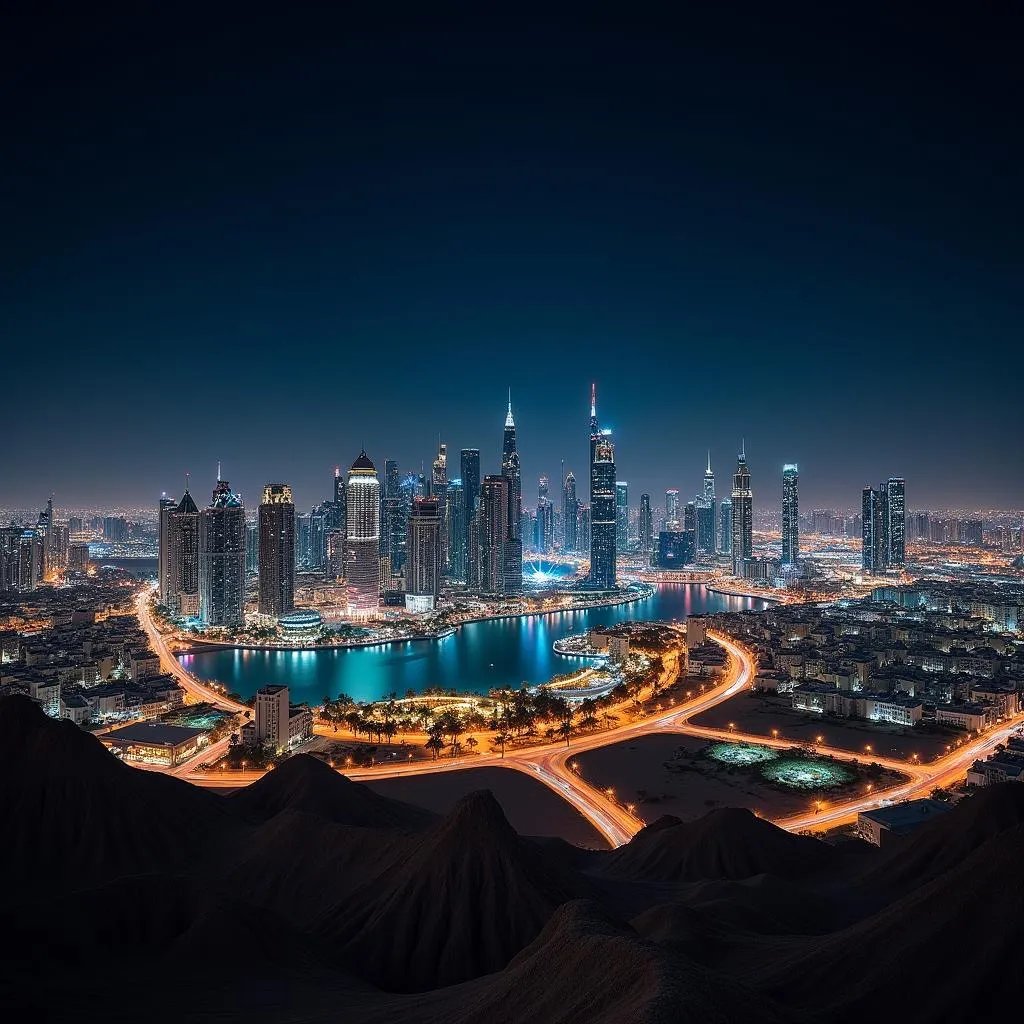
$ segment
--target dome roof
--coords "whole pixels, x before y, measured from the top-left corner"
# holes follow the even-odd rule
[[[366,454],[365,450],[361,450],[360,454],[351,466],[351,471],[363,471],[376,472],[375,466]]]

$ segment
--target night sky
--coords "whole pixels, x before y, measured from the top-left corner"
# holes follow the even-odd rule
[[[522,456],[524,500],[533,503],[537,475],[572,468],[585,495],[590,381],[597,380],[601,421],[615,430],[620,478],[660,500],[666,486],[697,492],[708,446],[723,494],[744,436],[758,505],[778,503],[782,462],[800,463],[802,507],[856,505],[863,485],[904,474],[909,506],[1024,506],[1021,464],[1024,294],[1020,25],[962,7],[971,23],[837,12],[691,13],[674,21],[601,22],[528,18],[421,23],[356,4],[346,14],[228,15],[200,7],[143,3],[127,14],[56,15],[44,4],[25,6],[0,43],[4,133],[0,173],[0,333],[4,353],[2,506],[102,502],[155,502],[162,490],[178,495],[185,470],[205,501],[217,466],[252,505],[265,481],[291,482],[300,506],[328,497],[335,462],[347,467],[359,452],[428,468],[440,433],[458,476],[458,448],[481,447],[485,472],[497,472],[507,389],[511,385]]]

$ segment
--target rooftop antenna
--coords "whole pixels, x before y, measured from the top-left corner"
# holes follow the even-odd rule
[[[222,461],[218,460],[217,469],[217,481],[220,482],[222,478],[222,473],[221,462]]]

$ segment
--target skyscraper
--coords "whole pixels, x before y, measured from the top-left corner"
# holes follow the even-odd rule
[[[402,489],[397,460],[387,459],[384,464],[384,474],[380,552],[388,555],[390,562],[390,576],[403,576],[406,557],[407,533],[407,519],[411,501],[411,494]]]
[[[260,614],[277,618],[292,611],[294,606],[295,552],[295,508],[290,487],[284,484],[266,484],[258,512],[259,557],[258,563],[259,585],[258,607]]]
[[[568,552],[576,552],[580,550],[578,528],[579,506],[576,490],[576,480],[574,474],[570,471],[565,477],[563,483],[563,517],[564,549]]]
[[[466,553],[466,579],[469,584],[473,579],[473,564],[478,538],[472,537],[474,520],[479,499],[481,478],[480,473],[480,450],[474,449],[461,449],[460,458],[461,479],[464,491],[465,509],[464,513],[466,533],[465,549]]]
[[[218,479],[210,504],[199,516],[199,611],[201,620],[205,626],[233,628],[244,624],[246,543],[246,525],[245,512],[240,496],[232,492],[227,481]]]
[[[887,509],[886,563],[889,568],[904,568],[906,564],[905,544],[906,528],[905,485],[904,478],[889,477],[886,485]]]
[[[347,536],[346,577],[349,609],[357,613],[371,612],[378,607],[380,580],[379,547],[380,537],[380,486],[375,467],[364,451],[361,451],[348,473],[346,500]]]
[[[596,410],[596,384],[592,388],[590,424],[591,479],[590,494],[590,531],[591,535],[589,584],[594,590],[609,590],[616,586],[616,471],[611,430],[600,430]]]
[[[171,544],[170,540],[171,524],[171,517],[177,506],[176,502],[164,494],[161,498],[158,505],[158,584],[159,602],[167,608],[171,590]]]
[[[440,557],[442,572],[447,572],[447,531],[445,527],[447,520],[447,494],[448,488],[447,465],[447,448],[446,444],[439,442],[438,453],[432,464],[431,483],[430,493],[437,501],[437,514],[442,525],[439,538],[440,548]]]
[[[503,437],[502,474],[508,481],[507,494],[508,502],[507,525],[509,535],[504,545],[504,594],[522,593],[522,553],[523,549],[521,483],[520,461],[517,449],[516,430],[512,412],[510,392]]]
[[[448,571],[453,579],[466,582],[467,564],[466,557],[467,553],[468,527],[466,521],[466,491],[460,478],[449,481],[447,492],[447,523],[441,526],[446,529],[448,540]]]
[[[717,535],[718,523],[717,506],[715,490],[715,478],[711,467],[710,452],[708,452],[708,460],[703,479],[703,488],[702,493],[697,502],[697,549],[704,554],[714,555],[718,547],[718,539]]]
[[[554,507],[547,495],[547,477],[541,477],[543,483],[541,489],[543,493],[539,496],[536,512],[534,545],[538,554],[548,554],[552,551],[554,536]]]
[[[333,501],[334,505],[338,507],[332,528],[341,529],[345,529],[346,517],[346,490],[345,479],[340,471],[340,467],[336,465],[334,473],[334,482]]]
[[[744,561],[753,557],[752,532],[752,497],[750,473],[746,463],[744,444],[738,457],[736,470],[734,474],[731,501],[731,550],[734,575],[742,576]]]
[[[679,493],[678,489],[668,489],[666,492],[666,530],[671,531],[680,529],[680,512]]]
[[[415,498],[408,519],[407,557],[405,571],[405,606],[410,612],[419,613],[434,611],[439,594],[441,571],[441,532],[440,500],[436,495],[428,498]],[[447,492],[447,479],[444,483]]]
[[[627,481],[616,481],[616,553],[627,553],[629,546],[629,516],[628,485]]]
[[[199,616],[200,605],[199,586],[199,549],[200,513],[186,486],[183,496],[169,517],[166,536],[168,548],[168,566],[167,596],[163,602],[174,615],[186,618],[195,618]]]
[[[719,509],[719,552],[724,555],[731,555],[732,551],[732,499],[727,497],[722,499]]]
[[[884,489],[867,487],[862,490],[862,567],[866,572],[873,573],[883,572],[886,567],[886,495]]]
[[[640,495],[639,516],[639,536],[640,550],[646,554],[652,552],[653,542],[653,520],[649,494],[644,493]]]
[[[478,551],[477,555],[478,575],[477,586],[483,594],[497,595],[505,592],[505,547],[510,535],[508,520],[509,500],[509,479],[502,475],[486,475],[481,485],[480,499],[475,517],[478,529]]]
[[[782,565],[797,566],[799,555],[799,515],[798,484],[799,476],[797,464],[785,464],[783,468],[782,512]]]

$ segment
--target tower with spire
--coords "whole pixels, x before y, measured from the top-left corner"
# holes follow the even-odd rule
[[[731,549],[734,575],[742,576],[745,562],[753,557],[752,536],[752,496],[750,472],[746,461],[744,440],[741,444],[741,450],[738,456],[736,470],[733,476],[733,484],[731,496]]]
[[[600,430],[596,407],[596,384],[592,384],[591,397],[590,436],[590,528],[591,536],[589,586],[597,590],[610,590],[616,586],[616,479],[615,453],[610,430]]]
[[[703,554],[714,556],[717,550],[717,505],[715,493],[715,479],[711,466],[710,451],[708,451],[707,464],[703,480],[703,489],[696,502],[696,514],[697,526],[696,549]]]
[[[516,428],[512,410],[511,393],[509,388],[507,412],[504,428],[501,468],[502,474],[508,481],[508,522],[509,542],[505,547],[505,593],[520,593],[522,589],[522,545],[521,528],[522,510],[520,461],[517,449]]]

